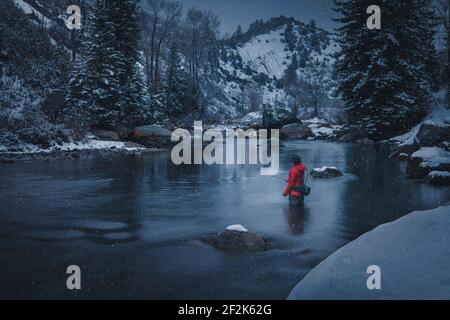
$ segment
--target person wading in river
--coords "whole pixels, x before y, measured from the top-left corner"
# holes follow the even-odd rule
[[[305,172],[307,172],[306,166],[302,163],[302,159],[298,156],[294,154],[291,159],[293,166],[292,170],[289,172],[289,176],[288,183],[285,190],[283,194],[286,198],[288,195],[290,204],[295,206],[304,204],[304,195],[300,191],[296,191],[305,183]]]

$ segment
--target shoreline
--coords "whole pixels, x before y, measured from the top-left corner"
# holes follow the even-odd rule
[[[19,163],[46,162],[58,160],[68,160],[87,159],[93,156],[107,156],[113,154],[136,155],[141,155],[145,153],[159,152],[167,150],[163,148],[130,147],[119,147],[113,146],[109,148],[86,148],[76,149],[78,148],[70,149],[39,149],[35,151],[11,152],[6,152],[0,151],[0,166],[3,165]]]

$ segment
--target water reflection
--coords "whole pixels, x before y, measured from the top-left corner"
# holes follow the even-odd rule
[[[301,235],[304,231],[304,227],[306,223],[306,218],[309,213],[309,209],[303,205],[290,205],[284,209],[284,215],[285,215],[289,231],[292,235],[296,236]]]

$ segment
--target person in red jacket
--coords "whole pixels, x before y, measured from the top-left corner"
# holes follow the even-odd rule
[[[291,160],[293,164],[293,168],[289,173],[289,178],[288,183],[284,192],[282,196],[289,196],[289,201],[291,205],[299,205],[303,204],[304,196],[300,192],[292,190],[296,187],[302,186],[305,180],[305,173],[307,170],[306,166],[302,163],[302,159],[298,156],[294,155]]]

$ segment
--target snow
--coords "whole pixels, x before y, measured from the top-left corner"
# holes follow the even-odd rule
[[[225,228],[229,231],[234,231],[243,232],[245,233],[249,231],[243,226],[241,225],[232,225]]]
[[[428,176],[432,178],[443,177],[449,177],[450,179],[450,172],[440,171],[433,171],[429,173]]]
[[[339,170],[335,167],[329,167],[325,166],[321,168],[316,168],[312,170],[315,172],[325,172],[327,170]]]
[[[328,300],[345,299],[391,300],[402,299],[450,299],[450,207],[447,205],[433,210],[412,213],[394,222],[382,225],[362,236],[334,253],[310,272],[293,290],[288,299],[296,300],[324,299]],[[381,290],[368,290],[367,281],[370,275],[366,272],[368,267],[373,265],[379,266],[381,270]]]
[[[47,149],[42,149],[34,145],[26,144],[17,147],[24,151],[12,152],[8,152],[7,148],[0,145],[0,152],[6,152],[9,154],[22,154],[45,153],[49,153],[59,151],[72,151],[95,150],[109,150],[113,149],[117,150],[132,151],[147,150],[143,147],[131,146],[124,142],[108,141],[104,141],[96,140],[91,137],[87,137],[84,141],[63,143],[62,145],[56,145],[52,146]]]
[[[411,155],[412,158],[419,158],[425,161],[439,161],[436,159],[446,159],[450,160],[450,152],[449,152],[437,147],[424,147],[422,148]]]
[[[46,17],[40,12],[24,1],[22,0],[14,0],[15,5],[22,10],[25,14],[30,15],[35,15],[38,20],[42,23],[44,27],[48,29],[49,28],[53,25],[52,21]]]
[[[286,44],[281,42],[282,37],[280,35],[284,30],[284,28],[280,28],[269,33],[257,36],[237,49],[245,65],[250,65],[255,70],[261,73],[265,73],[272,77],[274,76],[280,79],[287,67],[286,54],[287,54],[284,50]]]
[[[310,127],[312,131],[315,136],[321,135],[328,136],[333,135],[333,131],[335,131],[331,128],[323,127],[318,128]]]

